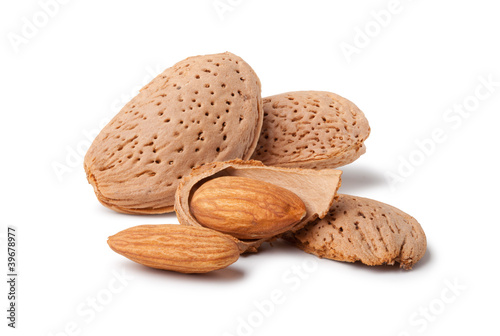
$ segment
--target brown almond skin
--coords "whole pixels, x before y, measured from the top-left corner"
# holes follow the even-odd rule
[[[108,244],[112,250],[140,264],[153,268],[174,271],[184,273],[204,273],[224,268],[235,262],[239,257],[240,251],[235,241],[230,237],[215,231],[200,227],[186,226],[174,224],[164,225],[141,225],[124,230],[108,238]]]
[[[299,222],[306,215],[306,208],[302,200],[293,192],[270,183],[250,178],[234,176],[226,176],[213,179],[204,183],[193,193],[190,204],[190,211],[199,223],[207,227],[233,236],[240,239],[257,239],[271,237],[284,232]]]

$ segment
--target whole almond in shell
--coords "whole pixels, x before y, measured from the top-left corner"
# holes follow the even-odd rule
[[[98,200],[104,205],[119,212],[148,214],[169,212],[173,210],[175,191],[182,177],[194,167],[201,164],[238,158],[248,159],[252,154],[257,143],[263,116],[259,79],[249,65],[239,57],[230,53],[190,57],[176,64],[159,75],[122,109],[95,139],[85,157],[84,165],[88,180],[93,186]]]
[[[131,260],[149,267],[185,273],[203,273],[224,268],[235,262],[239,257],[239,249],[235,241],[230,237],[215,231],[201,227],[185,226],[172,224],[164,225],[143,225],[130,228],[109,237],[108,242],[111,249]]]
[[[195,191],[207,181],[223,176],[242,177],[269,183],[288,190],[296,195],[304,203],[306,212],[304,217],[288,229],[292,231],[298,230],[309,222],[318,218],[323,218],[328,213],[341,182],[341,171],[330,169],[319,170],[305,169],[296,169],[276,167],[268,167],[257,161],[230,160],[231,161],[208,164],[193,169],[191,173],[182,179],[175,196],[175,208],[179,222],[184,225],[203,226],[190,211],[190,201]],[[241,252],[256,252],[259,246],[265,241],[276,239],[275,234],[270,236],[257,239],[237,239]]]
[[[413,217],[394,207],[377,201],[365,198],[339,194],[327,216],[307,224],[304,228],[294,233],[286,233],[285,238],[293,243],[302,250],[320,257],[341,261],[353,262],[358,261],[371,266],[378,265],[399,263],[402,268],[411,269],[413,265],[424,256],[426,248],[426,236],[421,226]]]
[[[266,165],[286,167],[307,168],[319,169],[340,167],[356,160],[366,151],[364,143],[370,132],[369,124],[362,111],[354,104],[348,100],[334,93],[319,91],[300,91],[280,94],[264,98],[264,121],[258,145],[252,159],[261,161]]]
[[[287,231],[298,223],[306,214],[306,209],[304,204],[298,196],[286,189],[267,182],[246,177],[230,176],[223,176],[205,182],[193,193],[190,203],[191,212],[198,222],[204,226],[233,236],[240,239],[257,239],[271,237]]]

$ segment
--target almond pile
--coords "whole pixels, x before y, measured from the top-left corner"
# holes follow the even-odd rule
[[[106,207],[119,212],[133,214],[156,214],[176,211],[180,225],[142,225],[127,229],[109,237],[108,244],[116,252],[136,262],[150,267],[185,273],[203,273],[224,268],[235,262],[241,253],[258,251],[261,243],[279,238],[285,239],[304,251],[329,259],[375,265],[399,263],[402,268],[409,269],[425,254],[426,237],[418,221],[392,206],[364,198],[337,194],[342,172],[336,169],[354,161],[367,151],[364,144],[370,133],[369,124],[363,113],[350,101],[333,93],[320,91],[289,92],[261,99],[261,82],[253,70],[241,57],[227,53],[190,57],[161,73],[122,109],[94,140],[85,157],[84,165],[88,181],[93,187],[98,200]]]

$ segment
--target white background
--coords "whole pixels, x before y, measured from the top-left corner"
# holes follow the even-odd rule
[[[499,299],[498,250],[499,221],[498,216],[498,137],[500,98],[499,8],[494,1],[416,1],[402,0],[382,27],[373,14],[392,8],[389,1],[307,1],[221,0],[231,8],[219,15],[212,1],[68,1],[50,9],[52,16],[48,17],[37,0],[3,1],[0,8],[1,36],[1,164],[0,223],[2,279],[6,278],[6,225],[18,226],[18,330],[6,328],[7,290],[5,280],[0,287],[1,334],[16,335],[311,335],[443,335],[498,334]],[[315,259],[283,243],[267,246],[259,254],[244,257],[225,270],[203,275],[184,275],[148,269],[113,253],[106,244],[107,237],[126,228],[141,224],[177,223],[175,215],[135,216],[118,214],[100,205],[85,177],[82,164],[88,133],[94,133],[154,75],[187,56],[230,51],[244,58],[260,76],[264,96],[295,90],[329,90],[350,99],[364,111],[372,128],[365,156],[344,169],[342,192],[372,198],[395,205],[418,219],[428,236],[428,253],[411,272],[392,267],[374,267]],[[445,139],[422,154],[416,142],[428,141],[439,128]],[[392,189],[386,179],[388,173],[398,174],[402,161],[414,162]],[[254,303],[266,303],[281,292],[281,299],[264,316]],[[469,113],[462,117],[452,109],[468,103]],[[349,44],[358,49],[347,58],[341,48]],[[497,82],[487,90],[480,79]],[[28,31],[29,22],[37,24],[36,31]],[[368,29],[370,37],[363,39],[360,32]],[[67,167],[57,173],[54,167]]]

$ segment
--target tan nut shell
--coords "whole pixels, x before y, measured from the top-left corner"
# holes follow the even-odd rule
[[[300,91],[280,94],[264,98],[264,121],[258,145],[252,159],[261,161],[265,164],[273,166],[321,169],[326,168],[336,168],[352,162],[365,153],[364,143],[370,132],[369,124],[362,111],[350,101],[334,93],[319,91]]]
[[[358,261],[368,265],[376,265],[400,263],[401,268],[411,269],[414,264],[422,258],[426,250],[426,236],[420,225],[413,217],[394,207],[377,201],[365,198],[339,194],[336,199],[328,215],[322,219],[310,223],[300,230],[292,234],[287,233],[284,238],[306,252],[325,258],[341,261],[353,262]]]
[[[118,212],[151,214],[173,211],[175,191],[181,178],[194,167],[204,163],[240,158],[248,159],[256,146],[262,123],[263,114],[259,79],[249,65],[238,56],[227,53],[190,57],[170,67],[142,89],[140,93],[127,104],[99,134],[86,154],[84,164],[88,181],[93,185],[95,193],[102,204]]]
[[[294,231],[301,228],[309,222],[317,218],[323,218],[328,212],[341,182],[341,171],[329,169],[321,170],[298,169],[264,166],[261,162],[255,161],[232,160],[232,161],[212,163],[193,169],[190,175],[184,177],[179,185],[175,198],[175,210],[180,223],[186,225],[203,226],[194,218],[189,209],[189,204],[192,193],[205,181],[212,178],[223,176],[237,176],[250,178],[267,182],[286,189],[294,193],[304,202],[306,209],[306,215],[290,230]],[[255,240],[239,240],[235,238],[242,252],[256,252],[261,243],[274,237]]]

